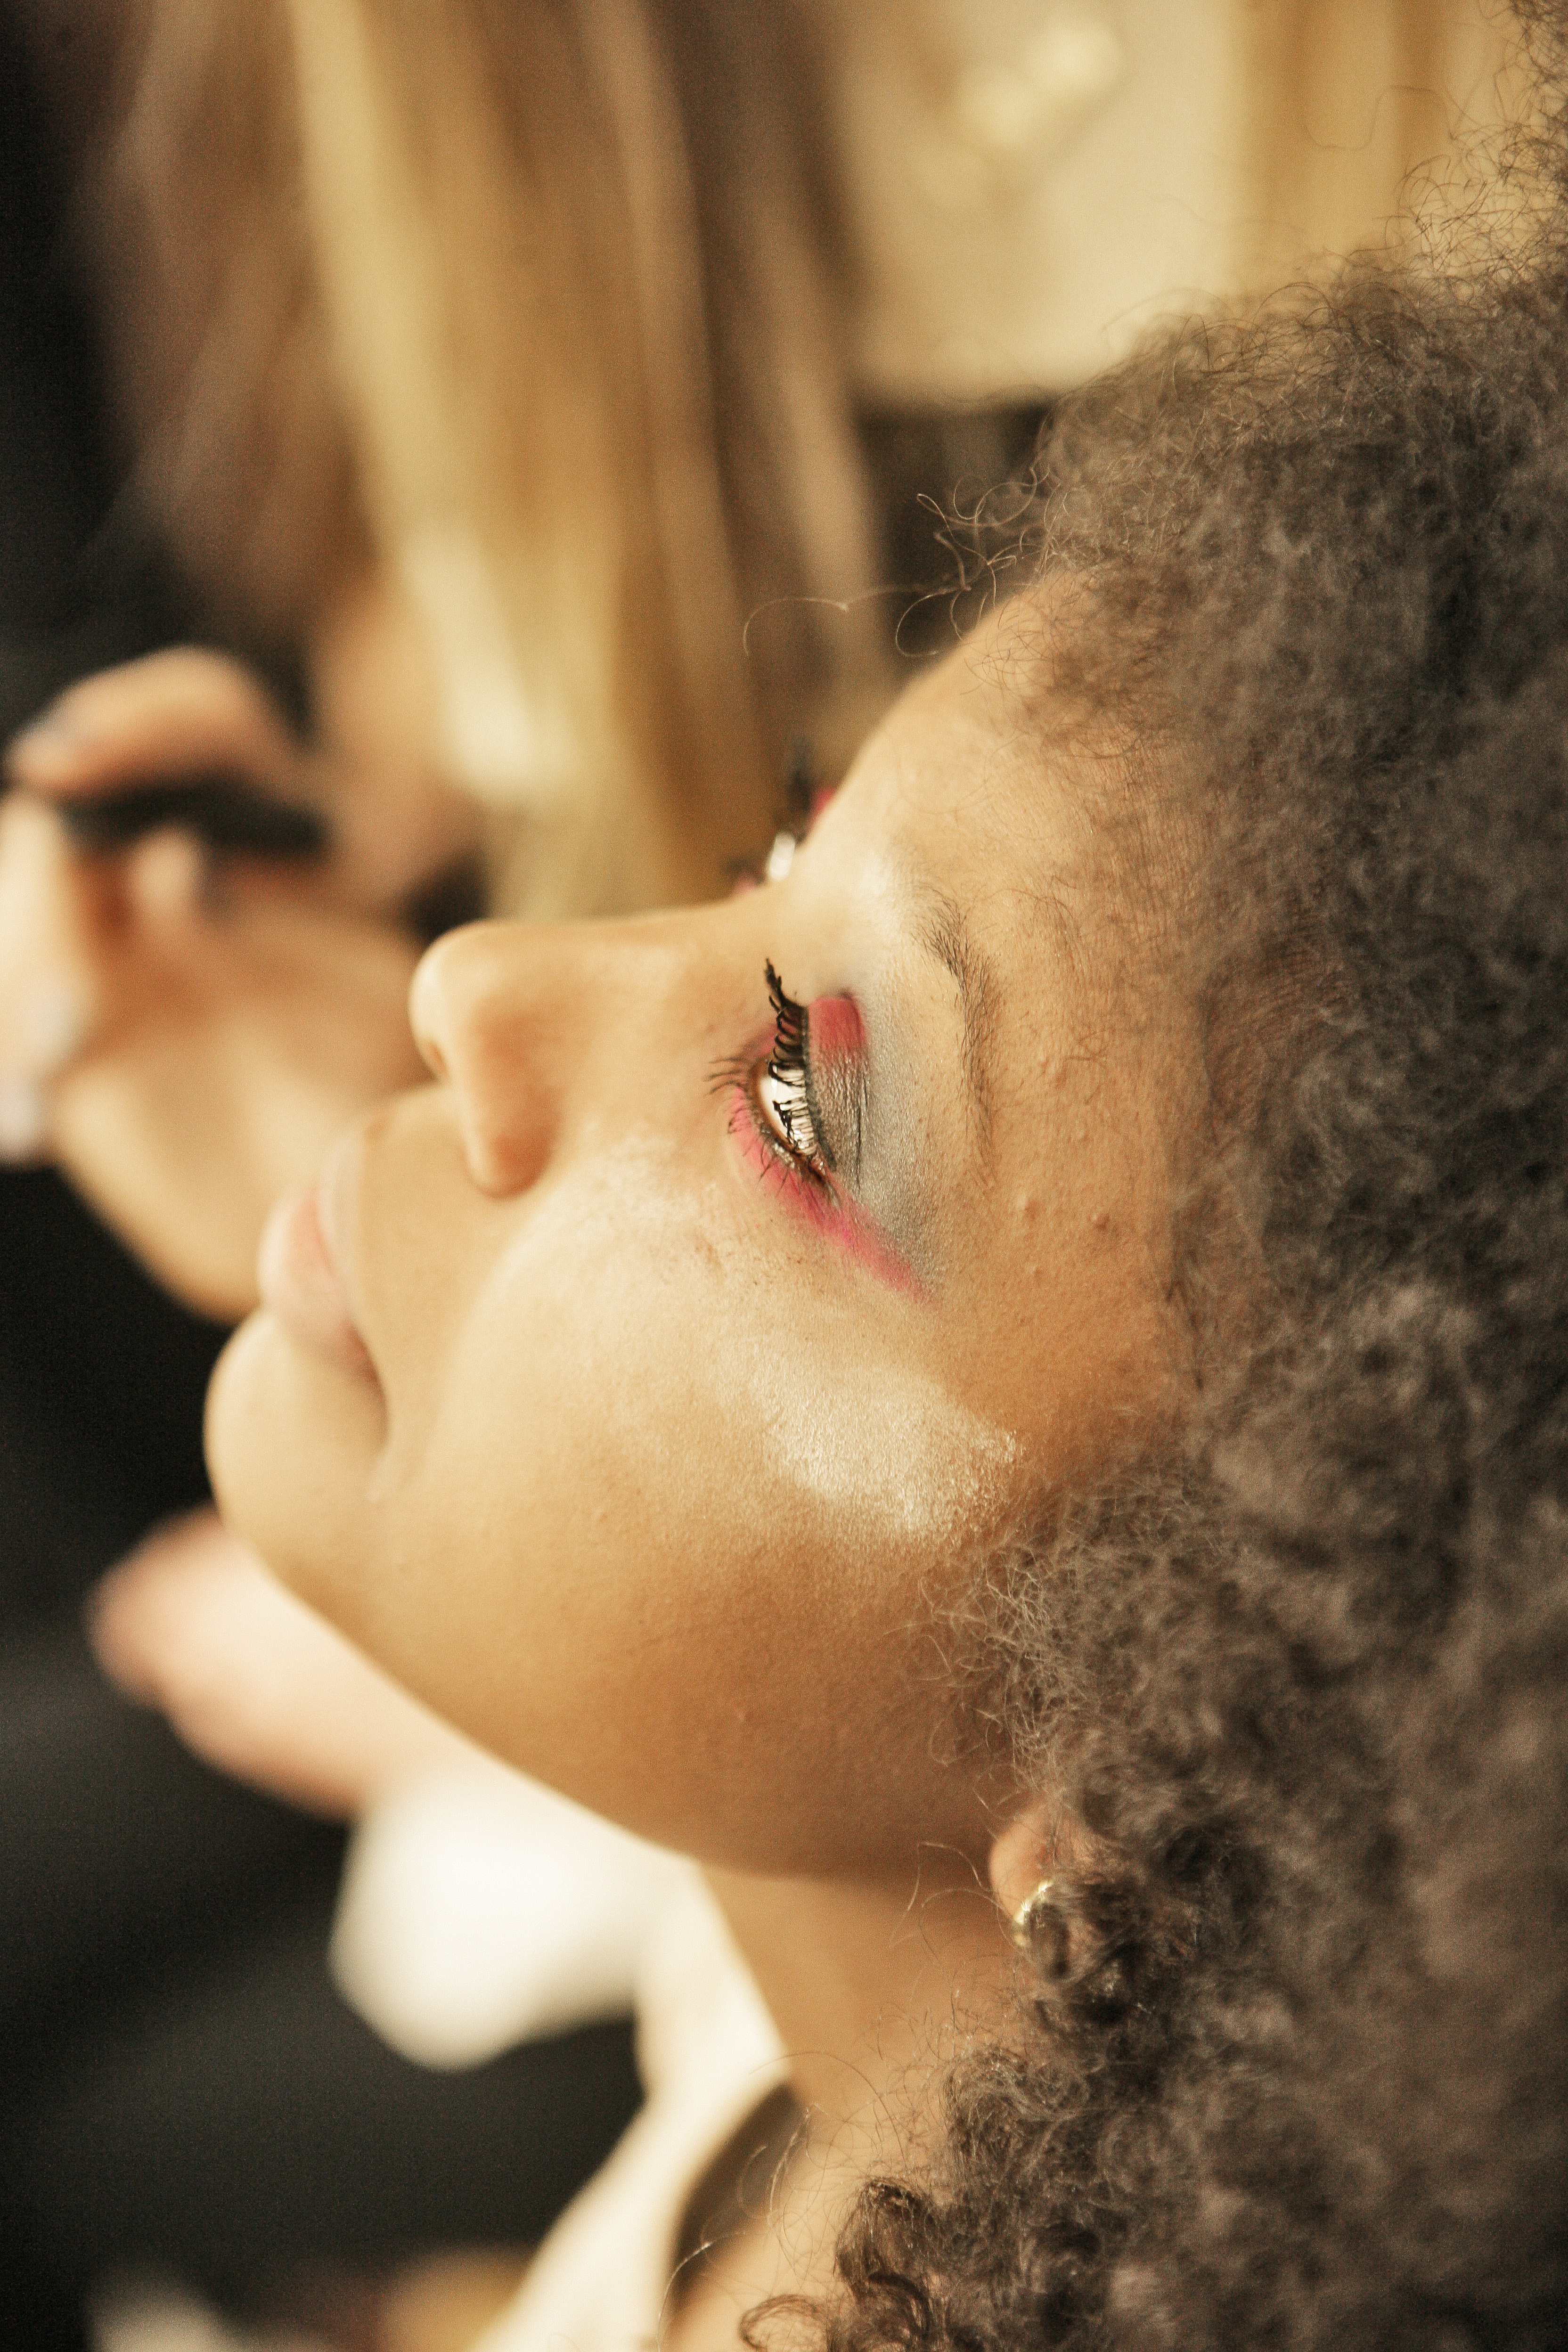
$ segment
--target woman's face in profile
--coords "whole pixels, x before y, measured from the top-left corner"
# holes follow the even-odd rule
[[[232,1343],[215,1384],[208,1440],[224,1508],[286,1579],[434,1706],[520,1765],[651,1835],[739,1867],[862,1867],[921,1835],[981,1842],[977,1801],[951,1769],[941,1612],[972,1574],[975,1548],[1019,1500],[1087,1469],[1150,1401],[1169,1361],[1165,1229],[1173,1122],[1189,1059],[1180,1023],[1139,986],[1073,759],[1017,722],[1005,614],[904,699],[780,881],[713,908],[599,927],[476,926],[432,950],[414,985],[414,1024],[439,1083],[381,1108],[333,1150],[318,1195],[282,1212],[263,1257],[268,1305]]]

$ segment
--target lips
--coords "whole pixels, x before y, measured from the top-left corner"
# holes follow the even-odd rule
[[[265,1228],[258,1253],[258,1276],[262,1302],[300,1345],[361,1377],[374,1378],[370,1356],[353,1319],[348,1297],[331,1246],[323,1213],[323,1188],[319,1185],[285,1196],[275,1207]]]

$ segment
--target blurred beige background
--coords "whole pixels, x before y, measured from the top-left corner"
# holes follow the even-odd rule
[[[1414,172],[1440,203],[1465,192],[1464,144],[1477,168],[1512,97],[1507,13],[1476,0],[812,0],[831,55],[836,138],[864,269],[856,357],[862,391],[876,400],[984,400],[1068,387],[1113,360],[1152,319],[1218,295],[1273,290],[1322,254],[1384,240]]]

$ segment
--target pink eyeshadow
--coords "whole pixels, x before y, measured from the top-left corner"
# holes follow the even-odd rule
[[[781,1162],[759,1134],[744,1085],[735,1087],[729,1126],[747,1169],[776,1192],[795,1220],[844,1250],[852,1259],[895,1289],[919,1298],[926,1296],[923,1287],[873,1220],[854,1201],[797,1175]],[[857,1041],[864,1038],[858,1012],[848,999],[830,999],[823,1003],[843,1007],[853,1021]],[[817,1005],[811,1009],[813,1054],[818,1052]]]
[[[853,999],[844,996],[820,998],[808,1008],[810,1044],[814,1070],[820,1074],[826,1066],[858,1061],[865,1051],[865,1029],[859,1011]]]

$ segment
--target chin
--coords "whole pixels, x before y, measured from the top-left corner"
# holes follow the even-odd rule
[[[217,1506],[226,1524],[258,1551],[280,1580],[329,1615],[340,1614],[332,1595],[350,1562],[364,1555],[369,1509],[367,1485],[384,1436],[385,1411],[378,1388],[300,1345],[268,1309],[253,1313],[228,1341],[215,1371],[207,1396],[205,1444]]]

